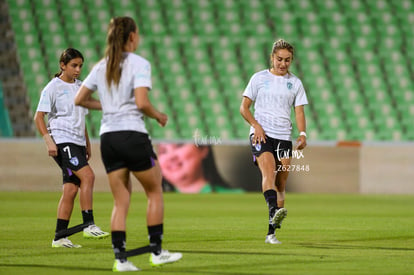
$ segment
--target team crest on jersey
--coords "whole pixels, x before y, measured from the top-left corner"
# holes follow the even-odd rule
[[[293,86],[291,82],[287,82],[287,87],[289,90],[292,89],[292,85]]]
[[[78,158],[76,157],[74,157],[70,159],[70,163],[75,166],[78,166],[79,162]]]

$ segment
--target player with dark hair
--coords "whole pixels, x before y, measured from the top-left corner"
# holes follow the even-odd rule
[[[287,216],[287,211],[284,207],[286,182],[288,177],[292,153],[292,133],[291,110],[294,109],[297,126],[300,133],[297,139],[297,150],[303,150],[306,145],[306,124],[304,106],[308,103],[305,91],[301,80],[291,73],[289,69],[294,56],[294,46],[281,39],[274,42],[270,57],[270,68],[256,73],[252,76],[244,92],[240,110],[241,115],[250,125],[250,140],[254,161],[258,166],[262,175],[262,188],[269,212],[269,221],[268,232],[265,243],[280,244],[275,235],[275,229],[280,228],[282,221]],[[249,109],[254,101],[254,116]]]
[[[74,105],[74,97],[82,82],[77,79],[80,75],[84,59],[81,53],[76,49],[68,48],[60,56],[60,70],[43,90],[34,119],[36,125],[39,132],[46,144],[49,156],[53,157],[62,170],[63,178],[63,192],[58,206],[56,232],[67,229],[74,205],[74,201],[79,189],[80,191],[80,202],[84,224],[90,224],[83,231],[84,238],[104,238],[109,236],[109,232],[104,232],[94,224],[94,219],[92,207],[93,201],[93,189],[95,177],[94,172],[88,164],[88,160],[91,156],[91,148],[87,130],[85,124],[85,116],[89,110]],[[51,247],[60,247],[77,248],[81,246],[73,243],[68,238],[55,236]],[[45,114],[48,120],[47,127],[45,121]]]
[[[113,249],[115,254],[114,271],[130,271],[139,270],[126,257],[126,222],[132,189],[130,178],[130,171],[142,185],[148,198],[147,219],[147,226],[150,246],[157,248],[150,256],[150,264],[157,265],[177,261],[182,257],[182,253],[171,253],[166,250],[161,249],[163,234],[163,223],[164,207],[160,168],[145,126],[144,115],[157,120],[162,127],[166,125],[168,117],[154,108],[149,99],[148,92],[152,88],[150,63],[142,57],[134,53],[138,46],[139,38],[137,25],[131,17],[119,17],[111,19],[108,30],[105,56],[92,70],[83,83],[75,99],[75,104],[92,109],[102,109],[103,115],[100,129],[102,158],[108,177],[114,200],[114,206],[111,219],[112,241]],[[98,91],[99,100],[95,100],[92,96],[93,91]]]

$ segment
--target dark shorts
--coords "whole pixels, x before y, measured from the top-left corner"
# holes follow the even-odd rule
[[[115,170],[123,168],[127,168],[131,171],[143,171],[149,169],[155,165],[155,161],[157,157],[154,151],[150,140],[147,134],[134,131],[120,131],[116,132],[109,132],[101,135],[101,153],[103,162],[107,173],[109,173]]]
[[[251,134],[249,139],[253,156],[253,161],[257,166],[257,162],[256,158],[262,154],[264,152],[269,152],[273,154],[276,161],[276,162],[280,162],[280,160],[284,158],[288,158],[292,157],[292,143],[291,141],[275,139],[270,137],[266,136],[266,143],[263,143],[254,145],[252,144],[252,140],[253,134]]]
[[[86,147],[78,145],[71,143],[63,143],[61,144],[57,144],[58,151],[58,155],[54,159],[62,170],[63,183],[73,183],[79,186],[81,182],[79,178],[72,171],[77,171],[87,165],[88,163],[86,156]]]

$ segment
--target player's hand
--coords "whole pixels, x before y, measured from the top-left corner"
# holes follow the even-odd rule
[[[306,146],[307,145],[306,141],[306,137],[302,135],[298,137],[296,141],[296,150],[303,150]]]
[[[166,114],[162,113],[160,113],[158,117],[156,119],[159,125],[163,127],[167,124],[168,118],[168,116]]]
[[[48,152],[48,155],[53,157],[57,156],[57,147],[54,141],[50,135],[49,134],[45,134],[43,137],[44,141],[45,141]]]
[[[266,143],[266,136],[264,131],[260,124],[254,124],[254,126],[253,126],[255,130],[252,139],[252,144],[255,145],[257,144]]]
[[[87,161],[89,161],[91,157],[91,147],[90,146],[86,146],[86,157]]]

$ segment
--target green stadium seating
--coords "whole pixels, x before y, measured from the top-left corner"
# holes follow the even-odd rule
[[[4,101],[3,98],[3,93],[2,84],[0,81],[0,137],[12,137],[13,135],[13,131],[8,111],[5,107]]]
[[[413,61],[414,35],[412,26],[414,22],[413,1],[360,0],[305,0],[285,1],[263,0],[123,0],[21,1],[8,0],[22,71],[29,90],[32,108],[36,107],[40,91],[58,69],[57,60],[62,50],[68,47],[78,48],[85,55],[85,65],[81,78],[85,77],[94,64],[102,57],[108,23],[112,16],[129,15],[137,20],[141,37],[138,52],[152,63],[153,88],[150,94],[155,106],[170,116],[168,126],[162,129],[153,120],[148,120],[148,128],[152,136],[159,139],[182,139],[191,140],[196,128],[204,135],[212,135],[226,139],[247,139],[249,127],[238,112],[243,91],[253,73],[267,68],[272,44],[277,38],[284,38],[295,46],[296,52],[291,71],[301,79],[307,92],[310,105],[305,107],[309,138],[315,140],[414,140],[414,126],[410,118],[414,115],[414,90]],[[91,136],[97,137],[99,129],[100,112],[91,112],[88,121]],[[70,23],[60,17],[71,19]]]
[[[198,1],[190,1],[187,3],[191,12],[191,25],[193,30],[193,34],[197,36],[216,36],[220,33],[217,27],[218,23],[214,17],[215,11],[215,4],[214,6],[215,1],[203,0]]]
[[[142,24],[141,28],[141,32],[146,35],[151,35],[155,37],[164,37],[167,33],[166,24],[164,23],[163,12],[163,6],[161,1],[145,0],[139,2],[139,9],[143,12],[140,12],[141,20]]]

